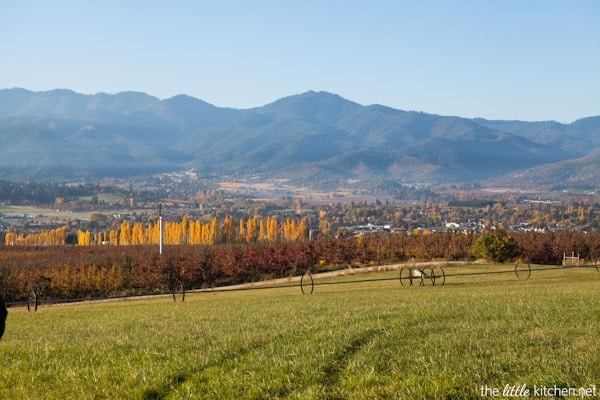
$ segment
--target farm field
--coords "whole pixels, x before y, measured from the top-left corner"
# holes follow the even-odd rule
[[[377,199],[381,201],[394,201],[394,195],[382,194],[374,195],[361,193],[348,189],[340,188],[333,191],[324,191],[301,187],[293,186],[284,181],[236,182],[224,181],[219,183],[219,188],[225,192],[251,195],[256,200],[271,202],[281,201],[282,198],[289,197],[301,200],[307,204],[319,204],[344,203],[364,201],[373,202]]]
[[[25,308],[10,308],[6,334],[0,342],[0,398],[55,399],[117,398],[138,399],[250,399],[269,398],[310,399],[362,399],[366,398],[429,399],[479,399],[517,386],[528,390],[528,397],[536,398],[534,390],[579,390],[577,399],[600,388],[600,337],[598,333],[600,326],[600,274],[594,269],[533,270],[529,280],[518,280],[513,273],[465,276],[460,273],[512,270],[512,265],[471,265],[446,268],[445,286],[400,286],[397,271],[327,279],[322,286],[317,279],[313,295],[302,295],[298,286],[244,291],[189,293],[184,303],[175,303],[167,296],[50,306],[30,314]]]
[[[5,214],[5,217],[9,219],[13,216],[27,216],[27,218],[34,220],[49,221],[53,220],[60,221],[74,219],[87,219],[88,212],[74,212],[58,208],[56,206],[52,208],[49,207],[45,208],[34,206],[0,206],[0,213]]]

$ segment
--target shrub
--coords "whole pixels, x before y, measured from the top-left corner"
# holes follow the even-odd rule
[[[476,238],[470,249],[470,254],[476,258],[481,258],[495,262],[504,262],[514,258],[517,253],[516,240],[504,231],[499,231],[494,233],[485,233]]]

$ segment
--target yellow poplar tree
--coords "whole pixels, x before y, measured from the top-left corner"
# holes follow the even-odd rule
[[[12,246],[16,245],[15,244],[16,236],[13,232],[6,232],[5,237],[5,245]]]
[[[240,241],[247,241],[247,236],[245,227],[245,223],[243,218],[240,218],[239,225],[239,235]]]
[[[109,235],[109,241],[111,245],[119,245],[119,241],[118,240],[119,236],[117,231],[115,230],[110,230]]]
[[[91,233],[88,231],[82,232],[84,231],[78,230],[77,235],[77,244],[80,246],[90,246],[91,242]]]
[[[133,227],[131,240],[133,245],[136,245],[145,244],[144,233],[143,225],[139,222],[136,222]]]
[[[252,243],[257,242],[259,236],[258,225],[258,220],[256,216],[253,217],[248,219],[247,223],[246,224],[246,240],[247,242]]]
[[[226,216],[223,223],[223,229],[224,241],[227,243],[234,243],[236,238],[235,237],[235,230],[234,221],[233,217],[229,216]]]
[[[196,220],[190,223],[189,232],[189,243],[192,244],[201,244],[202,242],[202,226],[201,222],[197,219]]]
[[[270,242],[276,242],[278,238],[277,239],[278,230],[278,226],[276,217],[267,216],[267,240]]]
[[[282,232],[283,240],[287,241],[291,241],[295,240],[295,237],[296,225],[295,221],[290,218],[287,218],[284,222],[282,228]]]
[[[210,227],[207,231],[208,240],[207,240],[206,244],[214,244],[216,240],[216,238],[218,234],[218,221],[217,217],[214,217],[211,222],[211,226]]]
[[[188,243],[189,233],[189,223],[187,215],[184,215],[180,224],[179,235],[179,239],[178,244],[186,244]]]
[[[259,222],[259,239],[260,241],[264,241],[268,240],[267,229],[265,220],[261,218]]]
[[[121,225],[120,227],[119,244],[122,245],[130,245],[132,236],[131,227],[130,223],[128,221],[124,221]]]
[[[302,218],[297,228],[298,230],[298,238],[305,239],[309,238],[308,237],[308,231],[309,231],[307,222],[306,218]]]

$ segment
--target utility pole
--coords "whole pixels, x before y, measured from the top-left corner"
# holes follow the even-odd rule
[[[159,203],[159,254],[162,255],[163,253],[163,232],[162,213],[162,205],[163,204]]]

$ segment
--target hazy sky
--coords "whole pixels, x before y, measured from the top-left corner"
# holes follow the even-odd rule
[[[21,87],[35,91],[64,88],[87,94],[101,92],[142,91],[162,99],[184,93],[218,106],[249,108],[265,105],[279,98],[311,90],[331,92],[361,104],[383,104],[397,109],[422,111],[435,114],[494,119],[553,120],[569,122],[582,117],[600,115],[600,0],[564,0],[382,1],[322,0],[272,1],[250,0],[243,1],[61,0],[0,0],[0,88]]]

